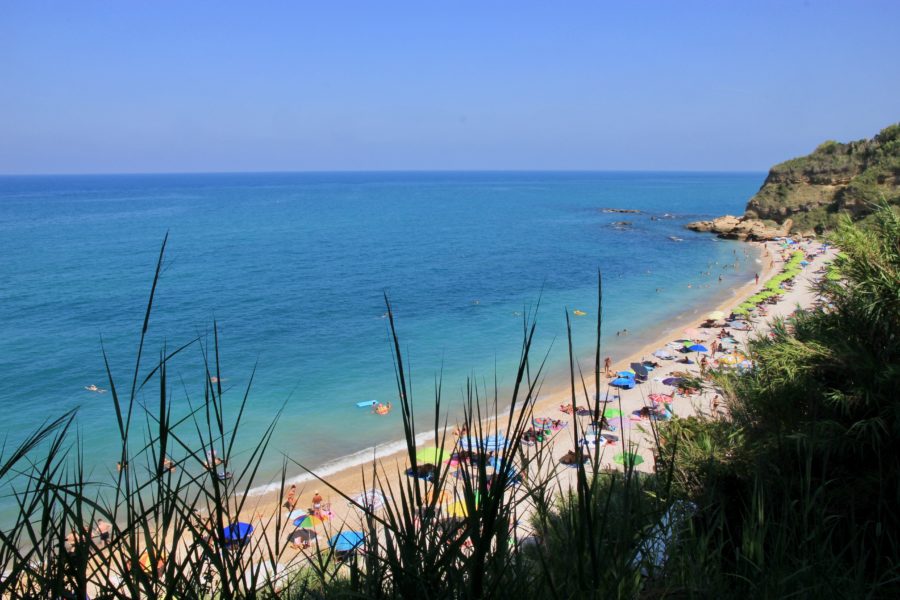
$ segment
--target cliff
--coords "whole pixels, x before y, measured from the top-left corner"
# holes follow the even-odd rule
[[[843,143],[827,140],[811,154],[781,163],[772,168],[760,190],[748,201],[744,217],[731,217],[688,224],[689,229],[714,232],[726,237],[745,239],[766,239],[788,233],[821,232],[835,225],[839,216],[846,213],[856,220],[871,212],[873,203],[884,199],[893,204],[900,204],[900,122],[884,129],[872,139]]]

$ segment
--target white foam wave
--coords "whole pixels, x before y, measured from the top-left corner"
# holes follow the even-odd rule
[[[404,450],[406,449],[406,440],[400,439],[370,447],[325,463],[313,469],[315,476],[311,473],[306,473],[287,479],[286,484],[299,484],[316,481],[316,476],[323,478],[340,472],[350,468],[359,466]],[[281,484],[279,480],[268,484],[252,488],[247,492],[247,496],[256,496],[281,491]],[[416,446],[435,438],[434,432],[426,432],[415,435]]]

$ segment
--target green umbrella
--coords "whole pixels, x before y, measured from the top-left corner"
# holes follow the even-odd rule
[[[644,459],[639,455],[634,453],[626,452],[615,455],[613,461],[619,464],[630,466],[635,466],[643,463]]]
[[[606,418],[612,418],[619,417],[623,414],[621,410],[615,408],[611,408],[604,411],[603,413]]]
[[[418,460],[423,463],[436,465],[441,463],[450,458],[450,454],[441,449],[434,447],[428,447],[430,448],[425,448],[417,452],[416,456]]]

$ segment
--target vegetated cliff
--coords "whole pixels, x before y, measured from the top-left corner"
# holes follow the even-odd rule
[[[744,239],[766,239],[788,233],[820,233],[836,224],[841,214],[848,214],[856,220],[871,212],[873,203],[883,200],[900,205],[900,122],[884,129],[872,139],[843,143],[827,140],[809,155],[789,160],[773,167],[759,191],[749,200],[744,217],[731,217],[688,224],[689,228],[700,231],[711,231],[725,237]]]

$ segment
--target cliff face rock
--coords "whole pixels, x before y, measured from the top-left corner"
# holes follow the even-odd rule
[[[789,219],[779,226],[771,226],[758,219],[727,215],[710,221],[701,221],[688,224],[687,227],[695,231],[715,233],[721,238],[754,241],[763,241],[785,236],[789,234],[793,224],[793,220]]]
[[[810,155],[789,160],[772,168],[760,190],[747,204],[745,216],[782,223],[788,218],[793,218],[795,229],[826,229],[835,224],[839,214],[844,213],[858,219],[871,211],[871,203],[885,199],[891,202],[900,202],[900,123],[884,129],[872,139],[845,143],[829,141],[822,144]]]
[[[688,224],[688,228],[700,231],[707,230],[738,239],[762,239],[772,231],[779,230],[783,234],[821,232],[835,226],[843,213],[857,220],[868,214],[873,203],[885,200],[894,204],[900,204],[900,122],[884,129],[872,139],[843,143],[832,141],[823,142],[811,155],[789,160],[773,167],[759,191],[748,202],[744,216],[739,223],[718,220]]]

